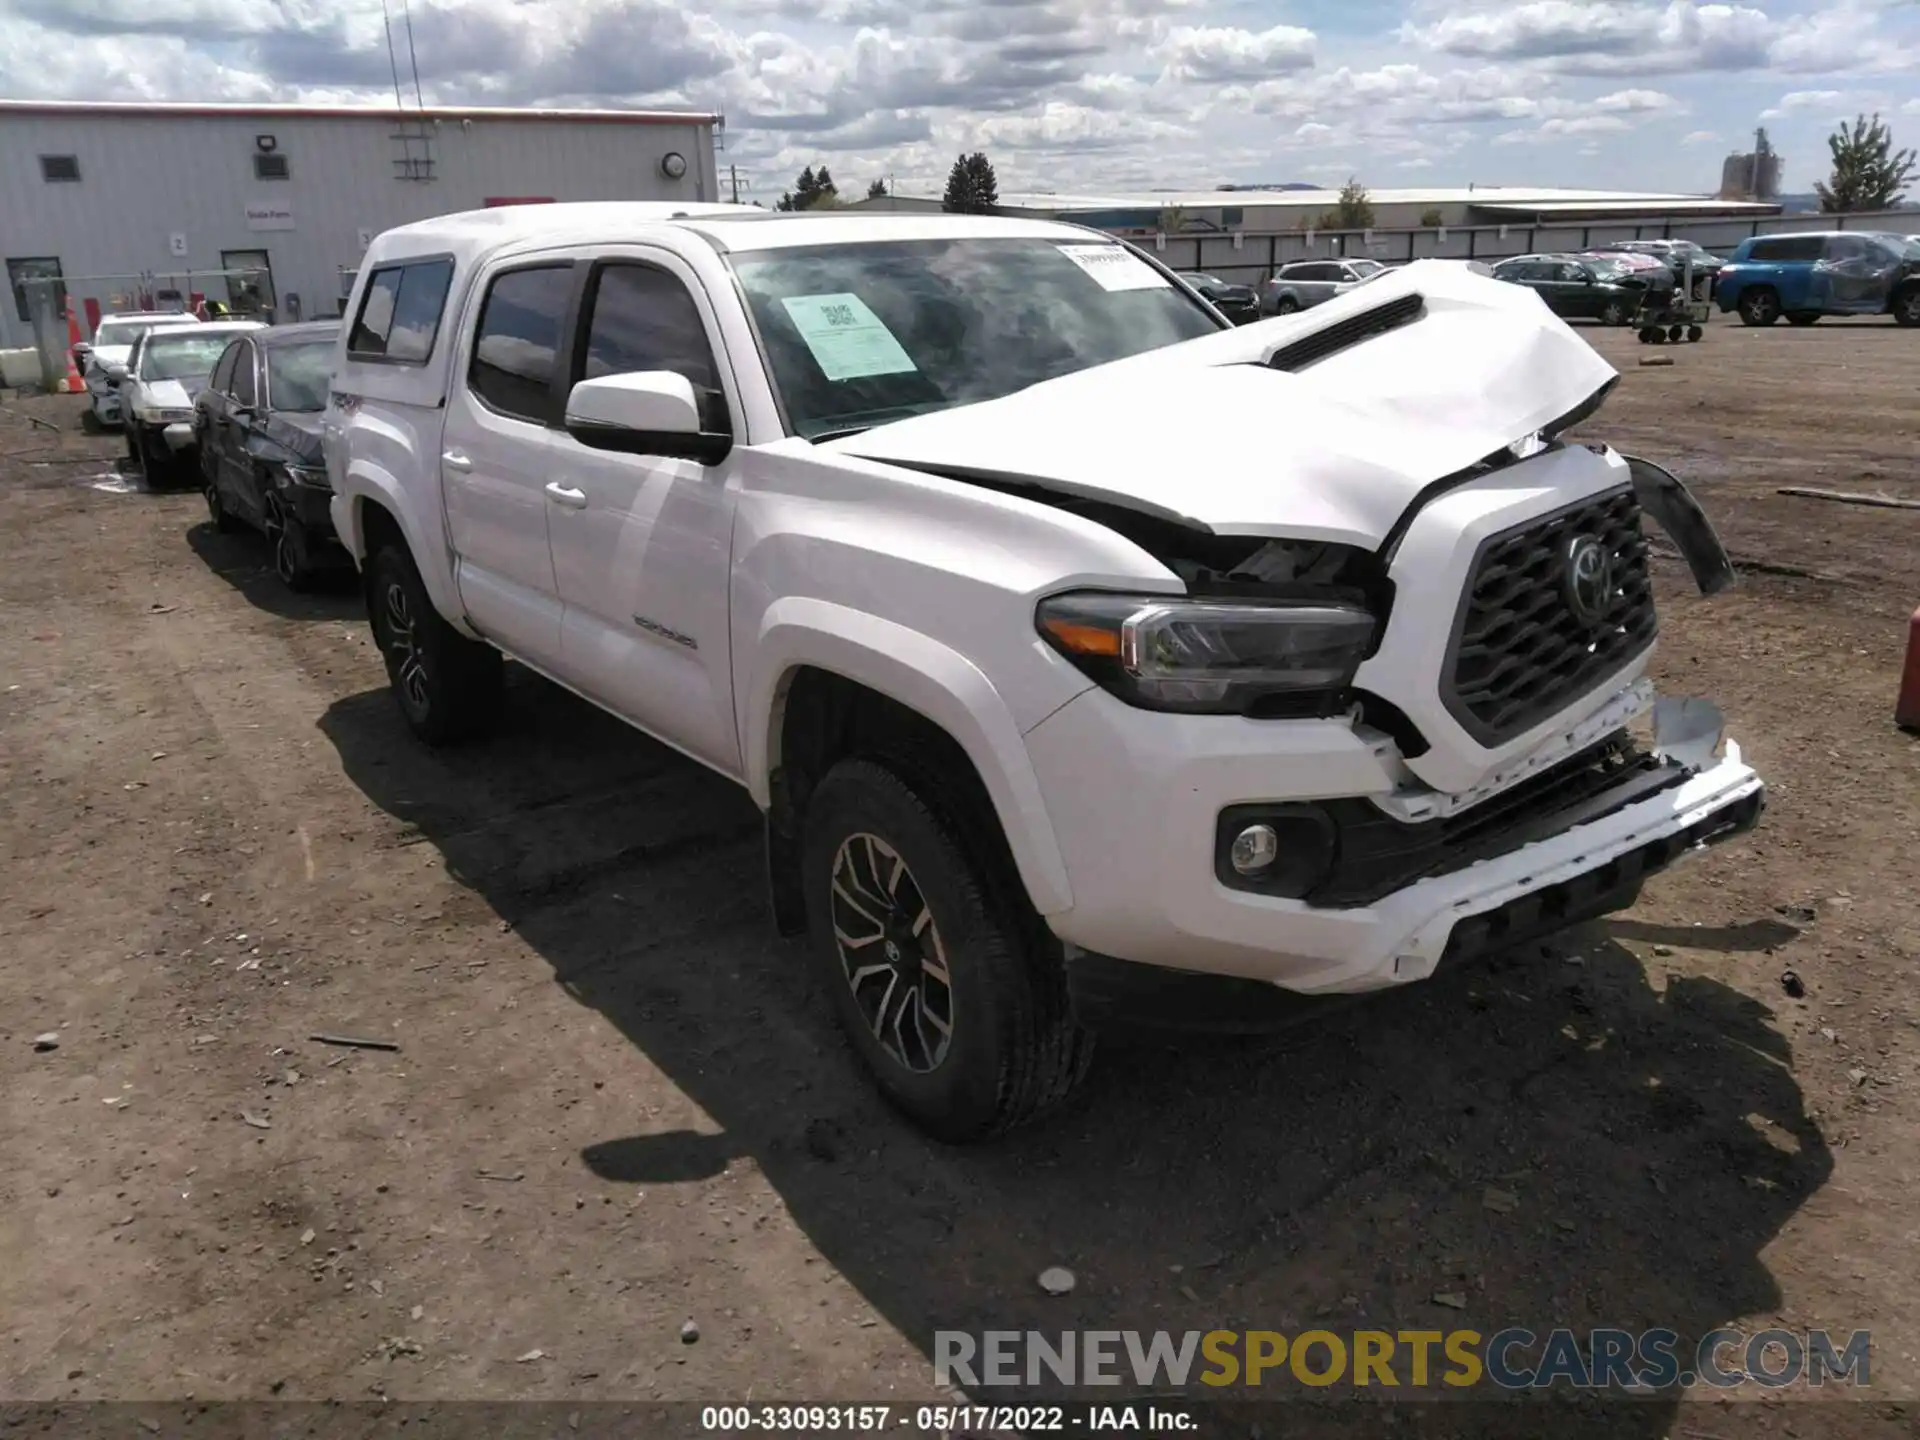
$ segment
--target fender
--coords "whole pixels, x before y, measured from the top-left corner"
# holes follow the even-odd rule
[[[1685,484],[1661,466],[1637,457],[1620,455],[1628,468],[1638,502],[1644,512],[1654,519],[1679,548],[1702,594],[1712,597],[1736,584],[1737,574],[1709,519]]]
[[[462,634],[473,639],[485,639],[469,626],[458,591],[437,485],[432,508],[424,507],[389,472],[364,458],[350,463],[344,488],[329,506],[337,535],[363,570],[366,558],[364,504],[377,503],[396,519],[437,612]]]
[[[812,666],[868,686],[936,723],[962,747],[980,773],[1032,902],[1041,915],[1064,912],[1073,906],[1068,875],[1026,747],[1010,711],[984,674],[958,651],[894,622],[813,597],[782,597],[764,612],[755,646],[744,725],[747,788],[764,811],[771,804],[769,776],[779,762],[778,739],[786,680],[797,667]]]

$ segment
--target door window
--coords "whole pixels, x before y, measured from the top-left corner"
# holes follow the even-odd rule
[[[208,389],[217,394],[230,394],[232,386],[232,379],[238,353],[243,347],[244,342],[236,342],[228,347],[223,353],[214,370],[209,382]]]
[[[1563,282],[1584,283],[1591,278],[1583,267],[1578,264],[1569,263],[1558,266],[1556,278]]]
[[[246,407],[255,405],[257,396],[255,356],[252,343],[244,341],[230,348],[230,353],[236,352],[230,392],[236,405]]]
[[[1824,249],[1823,236],[1815,235],[1790,235],[1767,238],[1754,243],[1749,251],[1749,259],[1757,261],[1807,261],[1820,259]]]
[[[453,262],[446,259],[433,259],[379,268],[370,276],[347,347],[351,356],[422,366],[432,354],[453,273]]]
[[[547,425],[555,418],[553,389],[560,340],[573,283],[573,266],[569,263],[508,271],[496,277],[486,290],[467,377],[472,391],[489,408],[509,416]]]
[[[1839,262],[1861,260],[1868,256],[1870,247],[1866,238],[1858,235],[1840,235],[1829,238],[1826,245],[1825,258],[1830,261]]]
[[[686,287],[672,275],[647,265],[611,264],[600,269],[593,284],[584,349],[577,368],[576,380],[641,371],[669,371],[685,376],[693,386],[700,404],[702,429],[723,434],[729,429],[724,396],[702,317]]]

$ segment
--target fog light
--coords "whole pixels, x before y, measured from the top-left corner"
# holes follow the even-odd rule
[[[1260,873],[1272,865],[1278,854],[1277,834],[1273,827],[1265,824],[1255,824],[1240,831],[1233,841],[1230,850],[1230,862],[1238,874],[1250,876]]]

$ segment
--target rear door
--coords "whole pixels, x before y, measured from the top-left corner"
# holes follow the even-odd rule
[[[257,526],[264,522],[264,497],[251,458],[249,442],[260,422],[258,408],[260,387],[258,346],[244,338],[228,348],[235,361],[229,375],[225,404],[226,424],[218,429],[220,481],[223,494],[231,498],[238,513]]]
[[[1899,255],[1871,235],[1840,235],[1828,237],[1824,258],[1816,267],[1823,290],[1824,309],[1842,314],[1876,314],[1886,310],[1891,283],[1899,265]]]
[[[217,362],[207,385],[196,398],[195,430],[202,470],[206,483],[215,486],[224,496],[225,487],[221,472],[221,454],[229,421],[230,400],[227,393],[240,346],[237,342],[228,346]]]
[[[560,419],[560,348],[569,318],[576,278],[572,259],[523,259],[489,267],[474,284],[448,390],[440,463],[460,597],[471,622],[498,645],[547,669],[559,657],[562,605],[549,546],[546,488],[554,460],[554,428]]]
[[[561,429],[555,432],[551,483],[546,486],[553,560],[564,602],[563,678],[651,733],[732,777],[741,772],[741,754],[733,707],[728,608],[733,495],[728,482],[732,459],[712,467],[690,460],[602,451],[582,445]],[[671,253],[638,246],[596,256],[586,279],[566,385],[605,375],[664,370],[686,376],[700,398],[704,431],[730,433],[742,409],[725,368],[716,362],[722,348],[710,298],[690,268]]]

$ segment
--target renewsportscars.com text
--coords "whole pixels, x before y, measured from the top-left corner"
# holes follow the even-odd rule
[[[935,1383],[944,1387],[1038,1386],[1176,1388],[1195,1383],[1216,1388],[1289,1386],[1531,1390],[1554,1388],[1655,1390],[1675,1388],[1846,1384],[1863,1388],[1870,1384],[1871,1333],[1862,1329],[1839,1338],[1826,1330],[1715,1330],[1690,1343],[1670,1329],[1555,1329],[1542,1333],[1515,1326],[1488,1334],[1473,1330],[1227,1331],[935,1332]]]

